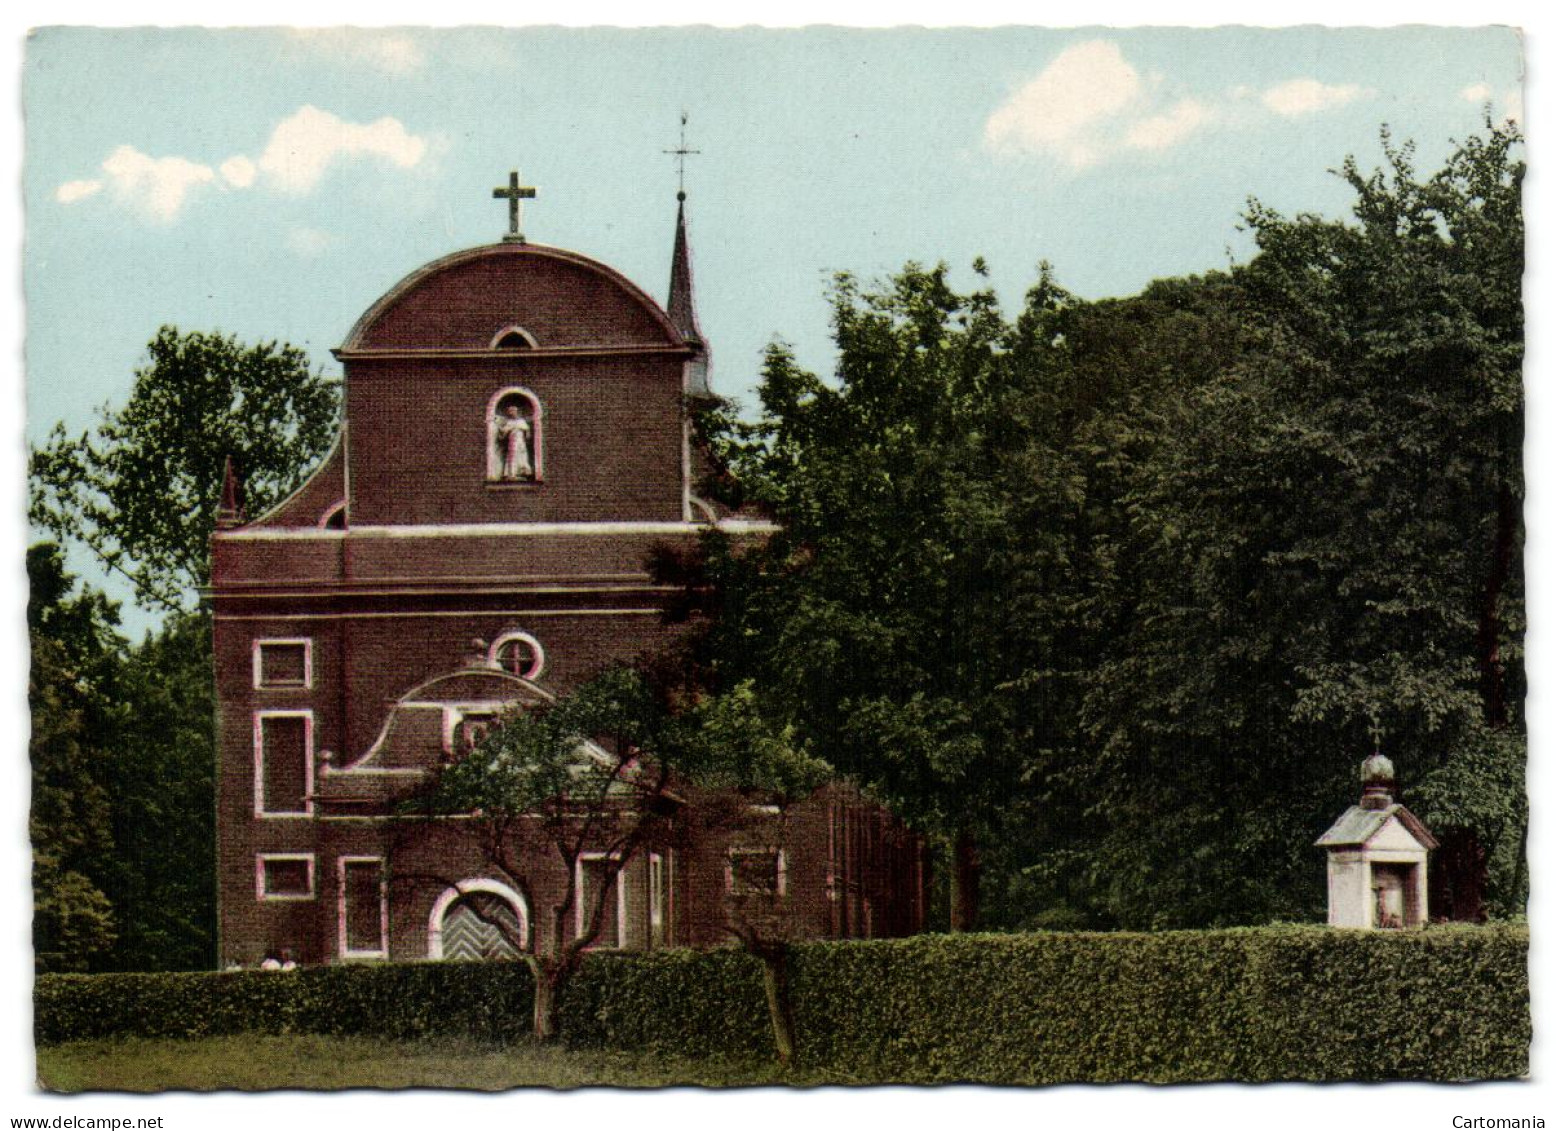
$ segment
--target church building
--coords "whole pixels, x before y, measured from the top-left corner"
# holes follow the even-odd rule
[[[647,562],[666,548],[688,552],[711,523],[738,537],[761,538],[770,525],[723,512],[697,497],[687,405],[709,395],[707,349],[695,315],[683,193],[678,211],[666,307],[607,265],[571,251],[529,243],[520,232],[520,201],[535,195],[514,176],[494,194],[509,202],[509,231],[500,242],[456,252],[414,271],[365,311],[336,353],[344,367],[344,417],[335,447],[307,483],[265,515],[244,516],[231,472],[210,556],[218,719],[219,961],[247,966],[285,955],[303,963],[511,955],[512,940],[491,931],[493,908],[525,938],[538,909],[435,821],[412,831],[395,805],[433,770],[467,751],[500,712],[554,700],[607,667],[655,653],[678,631],[664,616],[675,592],[652,578]],[[855,791],[831,785],[793,809],[780,843],[754,847],[717,835],[645,852],[623,865],[599,948],[641,949],[726,942],[725,905],[756,853],[775,886],[791,938],[902,935],[923,929],[925,872],[923,840]],[[443,883],[390,882],[396,852],[434,861]]]

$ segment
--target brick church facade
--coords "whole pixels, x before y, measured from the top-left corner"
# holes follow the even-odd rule
[[[549,701],[606,667],[661,650],[677,631],[663,616],[674,591],[653,581],[645,563],[658,548],[691,549],[709,522],[740,536],[762,537],[764,523],[720,513],[696,497],[686,404],[707,392],[707,352],[694,313],[683,204],[678,219],[667,308],[609,267],[573,252],[526,243],[516,226],[502,242],[457,252],[413,272],[363,314],[337,353],[344,366],[344,420],[336,445],[313,477],[266,515],[244,518],[233,484],[212,542],[211,590],[218,706],[218,881],[221,962],[249,965],[286,953],[303,963],[469,957],[506,952],[489,930],[494,912],[526,934],[537,908],[494,873],[451,818],[409,829],[394,804],[439,765],[457,756],[500,711]],[[644,851],[623,867],[598,946],[631,949],[726,942],[726,899],[752,853],[778,873],[778,899],[792,937],[896,936],[923,928],[924,844],[884,810],[835,785],[793,808],[779,844],[711,834]],[[389,882],[398,873],[450,876],[447,884]]]

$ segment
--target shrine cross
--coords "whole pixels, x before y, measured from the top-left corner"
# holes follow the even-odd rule
[[[509,207],[509,231],[504,237],[504,242],[525,243],[525,238],[520,230],[521,200],[535,198],[538,190],[534,187],[521,186],[518,172],[513,170],[510,174],[508,187],[504,188],[500,187],[493,190],[494,199],[507,199]]]

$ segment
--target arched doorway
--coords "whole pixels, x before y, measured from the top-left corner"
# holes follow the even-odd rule
[[[446,890],[435,903],[429,917],[427,957],[437,960],[480,960],[517,958],[528,943],[528,915],[525,901],[519,893],[499,881],[481,878],[462,881]]]

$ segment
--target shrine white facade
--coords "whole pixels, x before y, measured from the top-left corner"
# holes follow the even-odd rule
[[[1328,924],[1332,927],[1359,929],[1402,929],[1423,926],[1429,919],[1427,880],[1428,853],[1438,844],[1420,820],[1393,799],[1393,765],[1387,758],[1375,753],[1362,764],[1364,791],[1360,804],[1350,807],[1316,843],[1328,850]]]

